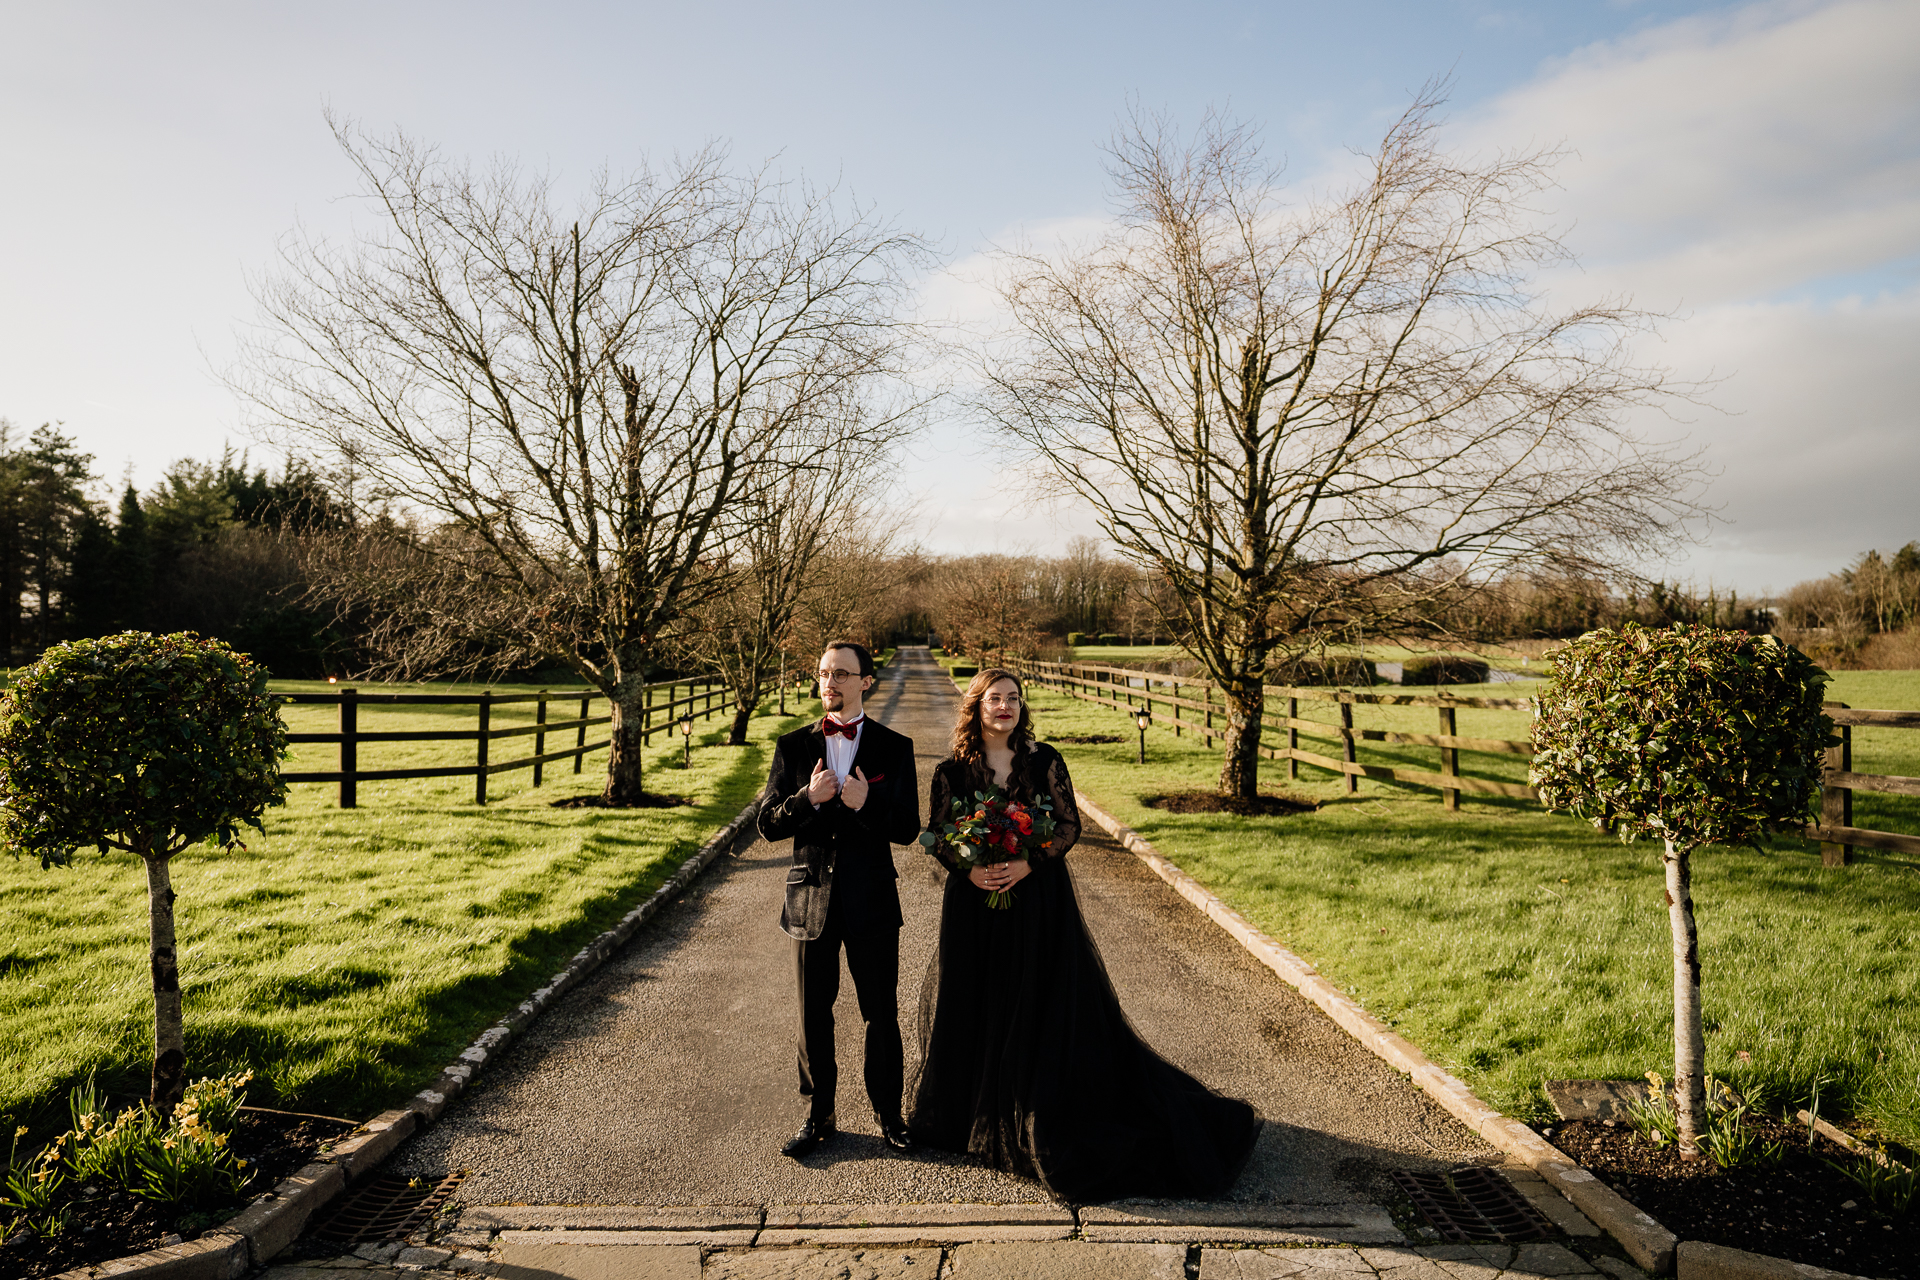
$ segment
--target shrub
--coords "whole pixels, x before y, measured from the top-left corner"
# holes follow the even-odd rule
[[[1769,832],[1798,832],[1813,817],[1820,793],[1823,752],[1832,738],[1832,722],[1821,710],[1827,675],[1797,649],[1778,638],[1691,625],[1653,631],[1631,623],[1620,629],[1591,632],[1555,652],[1549,679],[1539,696],[1530,779],[1546,808],[1571,812],[1624,839],[1661,838],[1675,960],[1675,1101],[1683,1156],[1695,1157],[1707,1117],[1697,935],[1690,891],[1690,854],[1703,845],[1755,844]]]
[[[1086,633],[1075,631],[1069,631],[1066,637],[1066,643],[1069,648],[1077,648],[1087,643]]]
[[[1104,633],[1098,636],[1098,646],[1124,646],[1127,642],[1122,636],[1110,633]]]
[[[1455,655],[1436,655],[1408,659],[1403,665],[1402,684],[1428,686],[1458,684],[1483,684],[1489,679],[1490,671],[1489,663],[1477,658]]]
[[[952,666],[950,673],[953,678],[958,681],[966,681],[977,675],[980,669],[979,665],[975,663],[957,663]]]
[[[1339,686],[1344,687],[1370,687],[1377,681],[1377,672],[1373,662],[1362,658],[1346,656],[1299,657],[1276,667],[1271,676],[1272,681],[1288,686],[1309,687]]]
[[[0,839],[11,854],[37,857],[44,868],[69,863],[77,847],[117,848],[136,854],[146,863],[155,1033],[151,1100],[164,1111],[179,1100],[186,1078],[169,859],[194,844],[239,847],[241,826],[260,828],[265,808],[285,801],[279,765],[287,737],[263,668],[221,642],[183,633],[165,636],[128,632],[53,646],[19,676],[0,708]]]

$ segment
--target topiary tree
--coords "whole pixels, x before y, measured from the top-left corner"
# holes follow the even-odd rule
[[[11,854],[39,857],[43,868],[68,864],[81,846],[131,851],[145,862],[149,893],[150,963],[156,1013],[150,1101],[166,1115],[183,1094],[185,1058],[169,860],[195,843],[239,848],[241,824],[260,830],[263,810],[285,800],[279,765],[287,738],[263,668],[221,642],[185,633],[165,636],[128,633],[56,645],[20,675],[0,706],[0,838]]]
[[[1833,723],[1821,710],[1827,675],[1800,651],[1776,638],[1686,624],[1655,631],[1629,622],[1621,629],[1590,632],[1558,651],[1539,702],[1530,779],[1546,808],[1571,812],[1628,841],[1644,835],[1662,839],[1674,963],[1675,1104],[1682,1158],[1698,1158],[1698,1133],[1705,1118],[1704,1055],[1697,934],[1690,888],[1690,854],[1705,845],[1757,844],[1766,833],[1799,831],[1813,815],[1821,789],[1822,753],[1832,737]]]

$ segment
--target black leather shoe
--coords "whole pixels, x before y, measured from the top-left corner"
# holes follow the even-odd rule
[[[891,1148],[902,1153],[911,1151],[914,1145],[904,1120],[897,1116],[892,1118],[876,1117],[882,1137]]]
[[[809,1117],[794,1136],[783,1145],[782,1154],[795,1159],[802,1159],[835,1135],[836,1131],[834,1117],[828,1116],[823,1118]]]

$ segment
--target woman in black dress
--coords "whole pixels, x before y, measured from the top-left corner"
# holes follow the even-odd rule
[[[973,679],[963,699],[950,757],[934,770],[929,811],[934,853],[948,868],[937,957],[922,992],[920,1060],[907,1121],[914,1138],[930,1146],[973,1155],[996,1167],[1037,1179],[1057,1199],[1082,1204],[1125,1197],[1202,1197],[1226,1193],[1245,1164],[1263,1122],[1251,1104],[1217,1095],[1158,1055],[1140,1039],[1123,1013],[1081,914],[1063,857],[1078,837],[1080,821],[1065,763],[1056,749],[1034,741],[1019,679],[1005,670],[987,669]],[[1057,824],[1051,846],[1020,861],[965,870],[938,833],[952,818],[953,797],[967,799],[996,786],[1024,805],[1050,798]],[[1011,889],[1009,909],[988,908],[988,891]]]

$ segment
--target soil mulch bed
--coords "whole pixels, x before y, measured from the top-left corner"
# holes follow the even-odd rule
[[[636,799],[622,803],[610,803],[600,794],[581,795],[563,798],[551,802],[551,807],[559,809],[606,808],[620,809],[643,808],[667,808],[687,806],[695,802],[685,797],[669,794],[647,793]]]
[[[1761,1116],[1747,1121],[1763,1144],[1781,1140],[1787,1149],[1779,1163],[1768,1165],[1753,1161],[1723,1170],[1708,1160],[1681,1162],[1676,1146],[1655,1147],[1624,1121],[1575,1120],[1539,1127],[1543,1136],[1681,1239],[1717,1244],[1862,1276],[1920,1280],[1920,1216],[1891,1217],[1876,1211],[1863,1189],[1824,1161],[1852,1168],[1861,1158],[1818,1136],[1810,1150],[1806,1127]]]
[[[1316,802],[1280,794],[1263,794],[1251,799],[1223,796],[1213,792],[1196,790],[1141,796],[1141,803],[1149,807],[1175,813],[1230,813],[1241,816],[1282,817],[1315,811],[1319,807]]]
[[[190,1241],[228,1219],[277,1182],[310,1162],[322,1146],[351,1132],[358,1126],[350,1122],[261,1111],[243,1111],[229,1138],[231,1149],[255,1171],[242,1201],[225,1208],[184,1214],[137,1198],[117,1188],[88,1187],[81,1192],[66,1232],[50,1239],[19,1233],[0,1243],[0,1275],[32,1280],[158,1248],[174,1236]]]
[[[1096,745],[1117,744],[1124,741],[1123,736],[1110,734],[1084,734],[1080,735],[1057,735],[1048,737],[1046,741],[1052,743],[1061,743],[1081,745]]]

